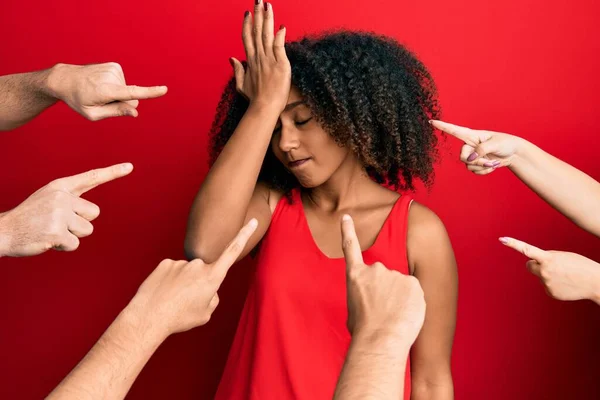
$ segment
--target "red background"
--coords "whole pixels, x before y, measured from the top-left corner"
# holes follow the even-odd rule
[[[165,98],[141,102],[139,119],[114,119],[91,124],[60,103],[23,128],[0,134],[0,210],[8,210],[52,179],[119,162],[132,161],[136,169],[131,176],[92,191],[87,197],[101,206],[102,214],[95,224],[95,233],[74,253],[51,252],[31,259],[0,259],[0,399],[31,399],[43,397],[76,365],[135,292],[140,283],[163,258],[181,258],[186,218],[194,195],[207,171],[206,150],[207,134],[221,90],[230,73],[228,56],[243,56],[240,34],[243,11],[252,7],[251,1],[204,2],[196,1],[3,1],[0,11],[0,74],[39,70],[60,62],[80,64],[117,60],[122,65],[129,83],[170,86]],[[438,84],[447,121],[519,134],[598,178],[597,96],[600,88],[600,36],[594,26],[600,11],[600,3],[591,0],[573,1],[514,0],[490,4],[477,0],[417,2],[336,0],[275,1],[276,23],[285,23],[290,40],[321,29],[342,27],[372,30],[396,37],[413,49],[430,68]],[[597,239],[581,231],[533,195],[505,169],[483,179],[467,173],[457,159],[460,143],[448,140],[433,191],[419,191],[417,197],[442,217],[453,241],[460,272],[460,299],[453,365],[457,399],[600,399],[600,335],[600,308],[588,302],[564,303],[549,299],[536,279],[526,272],[524,258],[497,244],[497,236],[510,235],[543,247],[577,252],[598,260],[600,256]],[[129,398],[209,398],[215,393],[248,285],[248,263],[233,269],[221,291],[221,304],[209,325],[168,339],[153,357],[131,390]]]

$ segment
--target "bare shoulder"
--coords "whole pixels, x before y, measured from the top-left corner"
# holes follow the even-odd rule
[[[409,210],[408,225],[408,234],[416,239],[425,240],[432,235],[447,235],[445,227],[442,221],[437,214],[427,207],[413,200]]]
[[[409,264],[412,272],[418,272],[417,267],[426,263],[428,264],[427,260],[438,258],[453,258],[453,252],[447,231],[442,221],[437,214],[427,207],[415,201],[413,201],[410,207],[408,219],[407,247]]]

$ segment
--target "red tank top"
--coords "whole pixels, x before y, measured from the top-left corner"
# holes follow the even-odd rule
[[[293,190],[291,204],[284,196],[279,202],[273,214],[270,226],[262,241],[253,278],[215,400],[245,399],[280,400],[290,399],[311,400],[331,400],[344,362],[351,338],[346,326],[347,313],[345,263],[343,258],[332,259],[323,254],[314,241],[305,216],[300,191]],[[408,274],[406,246],[408,212],[411,198],[403,195],[396,202],[381,229],[373,245],[363,253],[365,263],[381,262],[389,268]],[[407,359],[406,376],[397,379],[405,379],[405,398],[410,399],[410,367]]]

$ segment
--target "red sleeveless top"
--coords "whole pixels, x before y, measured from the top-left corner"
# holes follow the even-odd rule
[[[293,190],[291,204],[284,196],[279,202],[273,214],[270,226],[262,241],[254,275],[215,400],[263,399],[272,400],[298,399],[303,400],[331,400],[344,362],[351,338],[346,326],[347,312],[345,262],[343,258],[332,259],[323,254],[314,241],[305,216],[300,190]],[[406,248],[408,212],[411,198],[403,195],[397,200],[372,246],[362,253],[366,264],[381,262],[389,268],[405,274],[409,273]],[[410,367],[407,360],[406,376],[397,379],[405,379],[405,398],[410,399]]]

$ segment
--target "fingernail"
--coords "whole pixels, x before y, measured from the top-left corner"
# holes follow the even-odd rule
[[[256,5],[260,4],[262,0],[255,0],[255,5]]]
[[[343,221],[350,221],[351,219],[351,218],[348,214],[344,214],[342,218]]]
[[[429,120],[428,123],[431,124],[433,123],[433,120]]]
[[[500,237],[499,240],[502,244],[508,244],[509,239],[505,237]]]
[[[247,9],[244,14],[244,18],[247,18],[250,14],[250,13]]]
[[[123,163],[121,167],[124,173],[125,172],[129,172],[133,170],[133,165],[130,163]]]
[[[232,67],[234,67],[234,63],[233,58],[229,58],[229,61]]]
[[[270,6],[270,2],[269,4],[268,2],[264,4],[264,10],[267,11],[268,11],[268,10]]]
[[[474,160],[478,157],[478,154],[475,152],[473,152],[467,159],[468,162],[470,162]]]
[[[249,221],[248,226],[250,226],[252,228],[256,228],[258,224],[258,221],[254,218]]]
[[[483,164],[485,168],[486,167],[494,167],[496,164],[492,162],[487,162]]]
[[[286,29],[284,28],[286,27],[282,24],[281,26],[280,24],[280,30]]]

